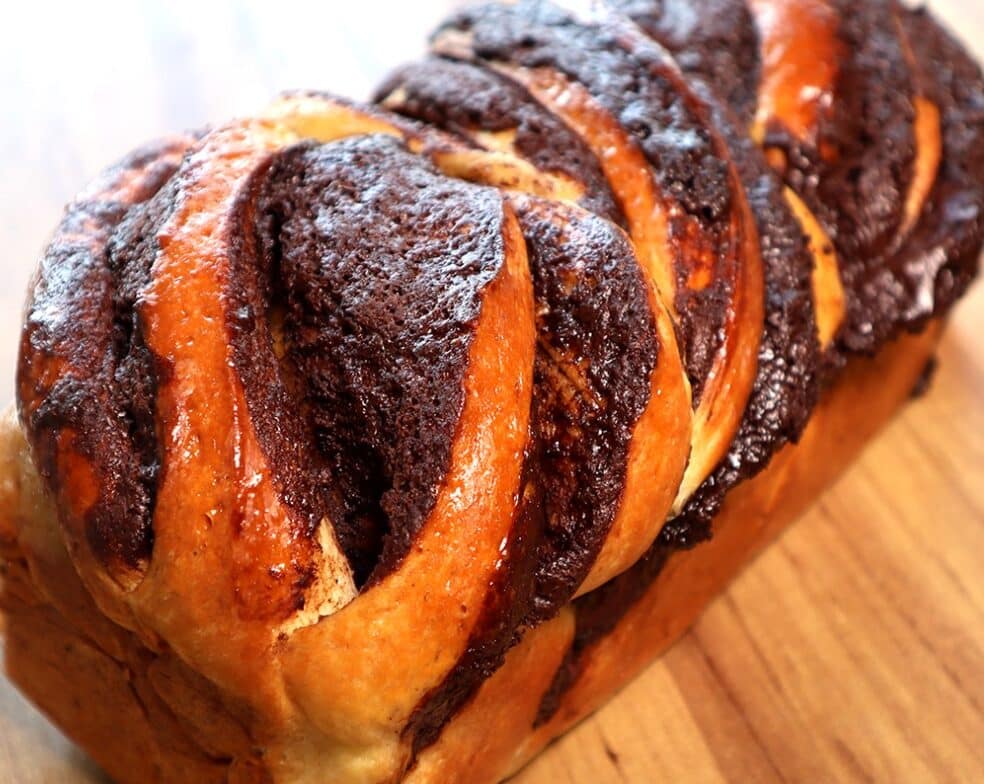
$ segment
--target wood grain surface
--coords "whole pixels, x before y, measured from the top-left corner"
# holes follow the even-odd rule
[[[743,574],[673,649],[602,710],[544,753],[516,779],[523,784],[632,782],[984,782],[984,286],[978,286],[957,310],[940,351],[940,368],[929,396],[912,403],[841,482]],[[0,403],[11,395],[21,301],[36,257],[64,202],[105,164],[154,135],[252,111],[280,89],[316,86],[361,98],[391,67],[420,53],[427,31],[454,2],[365,0],[359,3],[138,2],[28,3],[6,10],[0,29],[0,160],[3,182],[0,192]],[[104,780],[96,769],[0,677],[0,784],[90,784]],[[938,0],[929,3],[984,57],[984,1]]]

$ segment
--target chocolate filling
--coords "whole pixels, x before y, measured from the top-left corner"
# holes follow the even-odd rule
[[[535,362],[534,431],[541,450],[537,480],[543,486],[546,527],[536,566],[535,593],[528,618],[533,622],[551,617],[569,600],[589,572],[619,510],[625,488],[628,455],[635,425],[649,401],[651,376],[656,364],[658,344],[645,282],[628,239],[610,223],[587,212],[533,199],[520,199],[517,207],[528,248],[537,308],[538,349]]]
[[[891,242],[902,224],[906,195],[912,179],[915,156],[913,93],[913,76],[906,60],[896,25],[892,23],[896,6],[892,0],[881,0],[860,4],[847,0],[837,0],[841,16],[840,34],[850,55],[842,67],[835,88],[835,108],[831,121],[820,126],[820,144],[834,148],[836,157],[828,163],[821,152],[815,183],[810,177],[798,183],[799,189],[825,209],[819,210],[843,260],[849,264],[872,259]]]
[[[797,441],[818,399],[821,376],[821,354],[817,336],[812,287],[813,260],[801,228],[783,196],[783,186],[731,112],[712,96],[710,88],[695,79],[692,87],[707,100],[716,126],[728,144],[758,230],[765,285],[765,320],[759,349],[756,379],[737,432],[726,456],[690,499],[682,513],[663,527],[662,538],[686,548],[710,536],[711,524],[728,490],[764,469],[775,452],[787,443]]]
[[[478,65],[435,58],[406,66],[392,75],[377,92],[377,100],[393,111],[468,139],[475,130],[490,132],[515,131],[515,151],[542,171],[565,175],[582,184],[586,190],[581,206],[624,226],[624,218],[598,162],[581,138],[559,119],[542,107],[523,87]]]
[[[550,3],[539,0],[522,0],[513,6],[488,5],[465,10],[446,23],[436,35],[449,31],[470,34],[473,56],[484,61],[511,63],[528,68],[551,67],[583,85],[618,121],[645,154],[662,195],[680,208],[669,212],[670,241],[675,253],[678,284],[675,304],[680,323],[685,361],[696,404],[723,338],[723,326],[731,296],[728,271],[740,249],[740,232],[733,230],[733,183],[723,145],[713,132],[700,101],[688,89],[668,53],[626,21],[611,20],[596,24],[580,22]],[[688,286],[694,261],[710,266],[710,284],[698,290]]]
[[[927,394],[931,387],[938,368],[938,358],[932,355],[925,364],[910,392],[910,399],[918,399]]]
[[[407,728],[414,738],[414,754],[434,741],[450,717],[500,665],[508,648],[517,641],[519,624],[535,624],[552,616],[566,604],[588,573],[613,522],[624,492],[628,452],[635,424],[649,400],[650,380],[658,356],[655,329],[644,282],[628,239],[610,223],[590,213],[538,199],[521,197],[514,200],[527,243],[536,299],[538,343],[532,416],[533,447],[526,463],[527,481],[507,552],[506,567],[469,642],[467,653],[436,691],[421,704]]]
[[[927,13],[902,11],[901,21],[920,65],[920,91],[941,110],[942,158],[937,178],[914,228],[899,248],[844,271],[844,285],[849,294],[849,322],[839,338],[846,350],[872,353],[901,329],[917,330],[930,318],[946,311],[965,291],[977,273],[984,234],[984,82],[979,65]]]
[[[766,315],[757,373],[750,399],[729,452],[707,480],[699,487],[680,515],[665,524],[650,550],[628,570],[575,602],[576,628],[573,643],[541,703],[537,723],[548,721],[559,707],[562,696],[579,675],[586,650],[608,634],[656,580],[672,553],[695,546],[711,536],[712,523],[729,489],[763,470],[773,455],[785,444],[798,439],[818,399],[820,358],[812,299],[811,278],[812,260],[801,229],[786,204],[780,183],[752,142],[740,131],[737,119],[710,94],[710,88],[695,80],[694,87],[709,102],[716,125],[727,139],[759,231],[766,286]]]
[[[802,144],[791,139],[781,126],[767,128],[766,146],[785,149],[787,161],[786,179],[818,217],[835,246],[847,297],[847,315],[844,330],[847,346],[858,343],[855,338],[877,324],[892,330],[893,313],[872,307],[860,295],[856,281],[881,265],[902,225],[916,155],[913,102],[915,78],[906,60],[896,21],[898,5],[888,0],[860,3],[838,0],[841,39],[848,55],[840,65],[834,89],[832,112],[820,122],[816,143]]]
[[[671,554],[678,549],[673,543],[669,543],[661,536],[632,568],[595,590],[575,600],[576,625],[573,641],[541,701],[534,726],[538,726],[550,720],[559,708],[564,695],[581,673],[586,652],[613,630],[633,605],[640,600],[659,575]]]
[[[57,499],[65,476],[61,461],[73,452],[83,456],[96,476],[97,496],[80,523],[92,553],[118,580],[144,567],[153,549],[152,517],[160,459],[155,427],[155,392],[159,376],[169,369],[144,346],[138,300],[157,252],[156,229],[171,212],[175,189],[164,187],[177,168],[184,151],[195,141],[191,136],[156,143],[136,151],[107,172],[87,193],[69,207],[43,257],[26,315],[18,369],[19,407],[39,472]]]
[[[296,512],[310,536],[324,516],[330,519],[359,584],[380,579],[397,567],[431,510],[449,465],[455,431],[463,404],[463,379],[485,289],[500,272],[504,259],[503,202],[498,192],[443,177],[389,136],[367,136],[322,145],[302,144],[278,153],[257,187],[255,222],[260,252],[257,276],[238,275],[238,296],[230,331],[255,428],[274,469],[284,502]]]
[[[737,114],[743,126],[749,126],[755,113],[761,66],[758,32],[745,0],[702,0],[696,3],[691,0],[609,0],[608,4],[630,18],[645,32],[669,50],[685,73],[698,75],[714,86],[715,90]]]
[[[474,695],[480,686],[499,669],[509,648],[519,641],[519,629],[530,602],[534,584],[535,560],[544,526],[542,494],[535,477],[535,467],[538,463],[538,448],[535,444],[525,458],[522,488],[507,542],[502,552],[502,567],[488,593],[480,617],[471,632],[465,652],[440,685],[424,698],[415,710],[403,734],[412,738],[410,766],[414,764],[420,751],[434,743],[447,723]]]

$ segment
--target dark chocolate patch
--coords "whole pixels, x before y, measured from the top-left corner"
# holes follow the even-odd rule
[[[470,635],[465,652],[440,685],[424,698],[414,711],[404,731],[405,735],[412,738],[411,766],[415,764],[418,753],[435,742],[446,724],[474,695],[482,684],[500,668],[508,650],[519,641],[519,629],[528,608],[533,590],[536,557],[544,524],[542,493],[535,478],[534,468],[539,462],[536,444],[526,456],[520,495],[508,540],[502,552],[502,565],[488,593],[480,616]]]
[[[646,156],[662,194],[680,208],[670,212],[669,221],[671,247],[676,251],[678,286],[675,307],[679,316],[685,360],[696,403],[699,399],[724,333],[722,329],[731,298],[729,270],[740,250],[740,233],[733,225],[732,181],[724,146],[715,134],[701,102],[690,91],[669,54],[624,18],[607,18],[597,23],[582,22],[544,0],[522,0],[514,5],[487,5],[462,11],[437,32],[436,39],[449,30],[470,35],[473,56],[482,61],[511,63],[530,68],[547,66],[582,84],[618,121]],[[710,285],[696,291],[688,286],[690,268],[696,260],[711,267]]]
[[[943,314],[962,295],[977,273],[984,235],[984,78],[977,63],[925,11],[902,12],[901,20],[919,65],[921,89],[940,110],[942,130],[942,159],[937,178],[915,226],[900,248],[844,271],[844,284],[848,292],[849,322],[838,338],[847,351],[871,353],[902,329],[918,330],[929,318]]]
[[[585,653],[597,642],[610,633],[633,605],[642,598],[650,586],[657,578],[675,548],[660,538],[631,569],[591,592],[575,600],[576,625],[573,641],[551,684],[541,700],[534,727],[550,720],[559,708],[563,695],[575,682],[583,669]]]
[[[433,58],[421,62],[406,66],[392,75],[377,91],[377,100],[384,102],[388,109],[468,139],[471,132],[478,130],[493,132],[514,130],[516,151],[540,170],[564,175],[584,185],[586,194],[581,201],[582,206],[623,226],[624,218],[597,160],[582,139],[561,120],[546,110],[521,86],[479,65]]]
[[[870,0],[862,5],[850,0],[837,0],[841,18],[840,34],[850,55],[841,67],[835,89],[834,109],[829,123],[821,123],[819,142],[836,150],[836,160],[819,164],[815,190],[811,182],[801,182],[800,187],[825,207],[829,232],[843,258],[850,261],[872,258],[892,241],[902,223],[906,196],[912,179],[915,153],[913,94],[914,82],[894,20],[896,4],[893,0]]]
[[[667,523],[662,538],[688,548],[710,534],[711,523],[728,490],[760,472],[783,445],[797,441],[818,400],[821,376],[821,354],[818,342],[812,290],[813,259],[802,230],[785,201],[782,184],[769,167],[758,149],[741,129],[737,119],[710,94],[710,90],[695,79],[693,88],[703,94],[712,110],[715,125],[726,138],[758,230],[765,285],[764,309],[765,319],[759,350],[756,379],[737,432],[726,456],[694,494],[679,517]]]
[[[782,127],[767,128],[766,145],[785,149],[787,160],[786,179],[819,219],[836,248],[847,299],[845,333],[849,338],[870,328],[892,330],[892,314],[875,310],[861,297],[859,280],[880,266],[902,227],[907,194],[914,175],[915,148],[913,102],[916,79],[907,61],[896,21],[898,4],[888,0],[860,3],[836,0],[840,20],[839,35],[848,54],[839,65],[831,112],[824,116],[818,128],[816,144],[803,145],[793,141]]]
[[[18,370],[18,403],[39,472],[57,499],[63,474],[60,461],[73,451],[87,460],[97,482],[96,497],[80,524],[93,555],[117,578],[143,567],[153,548],[152,514],[160,459],[154,421],[155,392],[159,375],[168,368],[145,347],[143,340],[138,296],[149,281],[150,267],[157,252],[156,229],[171,212],[175,189],[165,187],[194,138],[181,137],[143,147],[103,174],[93,186],[69,207],[42,259],[26,313]],[[60,498],[63,515],[70,504]],[[70,442],[62,440],[71,431]]]
[[[645,283],[629,240],[610,223],[590,213],[533,199],[519,199],[516,204],[528,249],[536,299],[538,344],[535,367],[534,432],[542,453],[536,480],[543,486],[546,529],[535,568],[536,583],[530,621],[548,619],[568,602],[589,572],[619,510],[625,488],[628,455],[634,427],[649,402],[651,377],[657,361],[656,329]]]
[[[936,356],[931,356],[926,362],[910,392],[910,399],[917,399],[923,397],[929,390],[935,377],[938,366],[938,360]]]
[[[761,65],[760,61],[758,32],[745,0],[608,0],[610,5],[633,20],[646,33],[672,52],[677,62],[685,73],[698,75],[710,83],[737,115],[744,126],[751,124],[756,107]]]
[[[498,275],[504,262],[503,203],[498,192],[443,177],[389,136],[356,137],[325,145],[300,145],[279,153],[265,176],[258,195],[257,227],[270,289],[269,298],[244,296],[231,330],[243,358],[240,368],[261,442],[273,460],[284,501],[306,519],[309,534],[327,514],[360,584],[383,577],[398,565],[431,510],[450,461],[454,434],[463,403],[463,378],[485,288]],[[282,334],[283,355],[273,368],[269,320],[283,320],[272,332]],[[313,452],[282,442],[295,434],[317,445]],[[266,341],[265,358],[252,356],[254,342],[242,339],[248,334]],[[274,405],[285,395],[294,402],[285,409]]]

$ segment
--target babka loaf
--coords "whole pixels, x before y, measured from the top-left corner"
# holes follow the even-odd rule
[[[498,782],[595,708],[671,643],[747,560],[812,500],[923,380],[946,312],[975,276],[984,235],[984,80],[977,65],[928,14],[889,0],[628,0],[560,5],[524,0],[464,9],[436,30],[428,58],[394,72],[367,106],[316,92],[285,94],[259,115],[151,144],[111,168],[70,204],[41,261],[26,308],[14,411],[0,431],[0,525],[7,673],[118,782]]]

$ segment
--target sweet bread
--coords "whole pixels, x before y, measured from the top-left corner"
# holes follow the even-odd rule
[[[24,315],[16,407],[0,428],[0,527],[7,672],[17,684],[118,782],[498,782],[603,701],[673,641],[748,559],[820,492],[920,383],[948,310],[975,276],[984,233],[984,80],[977,65],[926,13],[879,0],[715,0],[696,8],[681,0],[616,0],[582,9],[526,0],[463,10],[436,30],[429,58],[396,71],[366,106],[318,92],[285,94],[258,115],[150,144],[112,167],[70,204],[41,261]]]

